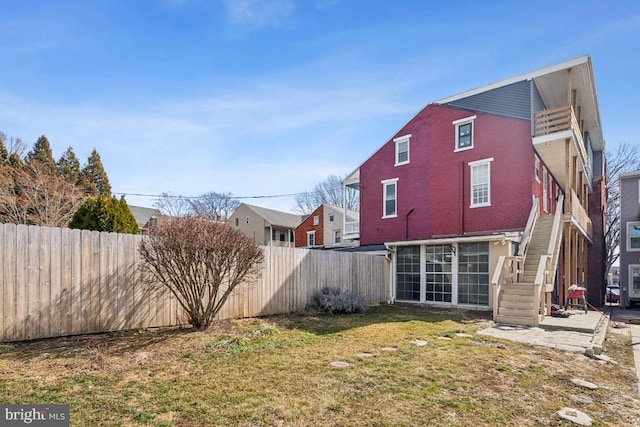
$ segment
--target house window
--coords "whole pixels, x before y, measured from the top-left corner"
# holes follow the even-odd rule
[[[311,247],[315,245],[315,231],[311,231],[307,232],[307,246]]]
[[[640,251],[640,222],[628,222],[627,225],[627,251]]]
[[[334,244],[340,244],[341,242],[341,237],[340,230],[334,230],[333,233],[333,240]]]
[[[235,226],[238,227],[239,225],[239,218],[235,218]]]
[[[277,231],[273,230],[271,232],[271,240],[274,240],[275,242],[276,238],[276,232]]]
[[[490,162],[494,160],[492,158],[482,160],[468,163],[471,169],[471,208],[487,206],[490,206]]]
[[[540,181],[540,160],[536,155],[535,160],[535,178],[539,183]]]
[[[396,257],[397,264],[396,275],[396,297],[398,300],[413,301],[420,301],[420,246],[402,246],[397,248]]]
[[[459,254],[458,263],[458,304],[489,305],[489,244],[486,242],[476,242],[474,243],[461,243],[458,247]]]
[[[454,151],[461,151],[473,148],[473,123],[477,116],[473,116],[461,119],[451,122],[455,127],[455,147]]]
[[[630,290],[629,294],[636,295],[640,294],[640,265],[629,265],[629,280]]]
[[[397,217],[397,184],[398,178],[393,179],[381,181],[383,188],[383,218],[388,218]]]
[[[404,135],[406,136],[399,137],[394,139],[395,145],[395,166],[397,166],[409,163],[409,143],[411,135]]]
[[[425,297],[427,301],[442,302],[452,302],[452,252],[451,245],[431,245],[426,247],[426,292]]]
[[[289,231],[289,241],[293,243],[294,241],[294,231]]]
[[[329,222],[334,222],[334,216],[335,215],[331,214],[329,216]]]
[[[313,217],[313,225],[319,225],[319,216],[317,215]]]
[[[285,235],[282,231],[279,236],[279,240],[282,242],[286,241],[285,240]]]

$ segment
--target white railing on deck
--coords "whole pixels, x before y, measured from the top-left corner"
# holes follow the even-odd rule
[[[345,222],[345,226],[344,235],[353,234],[358,234],[359,232],[359,221],[352,221],[348,222]]]

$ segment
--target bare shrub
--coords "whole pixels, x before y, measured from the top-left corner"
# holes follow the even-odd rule
[[[139,251],[143,259],[142,267],[144,281],[149,284],[168,288],[188,315],[190,324],[197,329],[206,329],[232,293],[243,283],[249,283],[257,278],[264,259],[263,251],[248,237],[224,223],[186,216],[170,219],[155,229],[141,241]]]
[[[341,314],[364,313],[367,311],[367,306],[363,298],[349,291],[343,291],[338,287],[325,287],[311,295],[311,300],[307,305],[307,309],[311,309],[334,314]]]

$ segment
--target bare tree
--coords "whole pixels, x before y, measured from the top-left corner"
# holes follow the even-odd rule
[[[359,211],[359,192],[351,188],[344,188],[342,184],[343,178],[335,175],[331,175],[316,185],[312,190],[300,194],[295,197],[295,204],[294,209],[302,214],[309,214],[321,204],[327,204],[339,207],[345,207],[350,210],[355,211]]]
[[[241,203],[236,199],[234,199],[232,193],[225,193],[209,192],[196,197],[198,198],[189,201],[194,215],[209,218],[215,220],[220,220],[225,221],[238,207]]]
[[[618,247],[620,238],[621,227],[620,218],[620,199],[619,176],[623,173],[635,170],[640,170],[640,145],[624,142],[619,145],[615,151],[607,153],[606,174],[606,184],[607,198],[605,235],[606,255],[606,278],[612,266],[619,257]]]
[[[171,217],[183,217],[192,214],[192,208],[188,199],[180,195],[173,195],[173,194],[164,192],[156,201],[153,206],[160,210],[162,214]]]
[[[80,187],[58,175],[52,173],[46,168],[35,162],[33,164],[18,168],[5,167],[0,170],[0,222],[9,222],[19,224],[26,224],[57,227],[67,227],[76,211],[87,197]]]
[[[188,216],[169,219],[142,240],[139,250],[143,260],[142,266],[143,280],[150,285],[168,288],[177,299],[188,315],[192,326],[198,329],[205,329],[209,327],[215,316],[225,303],[230,295],[244,283],[249,283],[258,276],[264,257],[262,250],[248,237],[224,223]]]

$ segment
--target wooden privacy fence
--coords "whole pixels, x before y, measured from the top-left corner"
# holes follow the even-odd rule
[[[185,323],[185,317],[175,298],[167,290],[155,291],[140,283],[138,245],[143,236],[80,230],[8,224],[0,224],[0,341],[12,341],[151,327],[173,326]],[[216,318],[223,319],[278,314],[303,310],[312,293],[324,286],[339,286],[361,295],[370,304],[388,299],[384,257],[364,254],[288,248],[264,247],[265,261],[262,273],[256,283],[243,285],[229,299]]]

